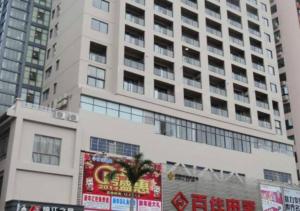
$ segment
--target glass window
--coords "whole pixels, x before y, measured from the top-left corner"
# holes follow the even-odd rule
[[[97,31],[104,33],[108,33],[108,24],[104,22],[97,20],[93,18],[91,21],[91,28]]]
[[[44,65],[45,55],[45,50],[42,49],[37,47],[29,46],[28,47],[26,61],[30,63],[37,64],[42,66]]]
[[[46,26],[50,25],[49,24],[50,16],[50,12],[40,8],[35,7],[33,9],[32,20],[33,22]]]
[[[28,4],[28,2],[21,0],[13,0],[12,5],[12,7],[19,8],[17,9],[27,10]]]
[[[278,182],[287,183],[291,183],[292,181],[292,179],[291,174],[282,172],[275,171],[271,170],[266,170],[265,168],[264,173],[264,179],[273,181]]]
[[[39,135],[35,135],[34,138],[34,143],[33,148],[32,159],[34,163],[39,163],[53,165],[59,165],[60,161],[61,145],[61,139],[47,136]]]
[[[34,0],[34,2],[43,6],[50,7],[51,7],[51,0]]]
[[[10,28],[8,28],[7,32],[7,36],[18,40],[24,40],[25,34],[24,32]]]
[[[13,39],[11,39],[7,37],[6,40],[6,47],[9,48],[21,51],[23,50],[23,43],[22,41],[18,41]]]
[[[27,17],[27,13],[24,11],[19,10],[14,8],[12,8],[11,11],[10,15],[12,16],[10,17],[13,17],[17,19],[23,20],[25,21]]]
[[[25,84],[31,85],[32,86],[41,87],[42,83],[42,77],[43,73],[42,70],[37,70],[39,69],[29,67],[25,67],[23,82]]]
[[[1,195],[3,183],[3,172],[0,172],[0,197],[1,199]]]
[[[282,135],[282,133],[281,122],[277,120],[275,120],[275,126],[276,134],[281,135]]]
[[[8,24],[9,26],[17,29],[24,30],[25,30],[26,24],[27,23],[21,20],[19,20],[12,18],[10,18]]]
[[[22,54],[21,52],[9,49],[6,48],[4,51],[4,57],[8,59],[19,61],[21,58]]]
[[[15,96],[13,95],[6,94],[0,93],[0,101],[2,104],[9,105],[13,105],[15,101]]]
[[[275,70],[273,66],[268,65],[268,70],[269,74],[274,75],[275,75]]]
[[[8,128],[7,130],[1,131],[0,138],[0,161],[6,158],[7,153],[7,149],[9,137],[9,131],[10,131]],[[1,192],[1,187],[0,190]],[[0,174],[1,176],[1,172]]]
[[[87,84],[90,86],[103,89],[104,88],[105,80],[105,70],[94,66],[88,66],[88,69]]]
[[[27,102],[35,104],[39,104],[40,102],[40,93],[39,91],[29,90],[31,89],[22,88],[21,95],[21,99]]]
[[[18,79],[18,74],[16,73],[11,72],[4,70],[0,70],[0,79],[4,81],[16,83]]]
[[[42,29],[34,26],[31,26],[29,41],[32,42],[43,45],[45,46],[47,43],[47,39],[48,33],[47,35],[47,30]]]
[[[105,0],[93,0],[93,6],[96,8],[100,9],[104,11],[109,12],[109,2]]]
[[[15,94],[16,90],[16,84],[9,83],[7,82],[1,81],[0,86],[0,91],[10,94]]]

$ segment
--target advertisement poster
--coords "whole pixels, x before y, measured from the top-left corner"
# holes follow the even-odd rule
[[[283,209],[283,196],[280,187],[271,186],[267,185],[260,185],[260,190],[262,202],[262,205],[263,211],[282,211]]]
[[[284,198],[285,210],[288,211],[300,211],[300,190],[290,189],[285,188],[284,191]]]
[[[130,203],[131,185],[127,178],[123,173],[119,165],[115,164],[111,158],[105,158],[96,154],[84,152],[83,155],[84,166],[83,173],[83,186],[82,203],[86,211],[91,211],[89,210],[98,211],[113,210],[122,211],[129,211]],[[162,199],[161,172],[162,165],[158,164],[155,164],[155,172],[152,174],[148,174],[142,177],[135,186],[134,195],[135,199],[134,202],[136,211],[161,211]],[[111,182],[107,178],[107,174],[113,170],[117,170],[119,172]]]

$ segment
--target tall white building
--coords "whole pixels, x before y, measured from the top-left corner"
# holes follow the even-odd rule
[[[10,130],[2,137],[10,137],[15,134],[14,138],[7,138],[8,150],[2,166],[4,178],[4,199],[1,199],[2,205],[8,200],[17,199],[47,202],[70,204],[76,204],[77,196],[80,151],[95,151],[128,156],[140,151],[156,162],[165,163],[178,163],[236,173],[250,178],[274,180],[280,182],[293,183],[297,181],[295,164],[291,142],[287,140],[272,24],[269,0],[145,0],[74,0],[62,1],[54,0],[51,21],[42,102],[46,106],[64,110],[67,112],[39,112],[18,105],[8,111]],[[34,178],[41,176],[50,181],[56,181],[47,186],[47,193],[37,195],[33,190],[29,195],[26,191]],[[59,148],[53,154],[47,155],[33,147],[42,140]],[[59,198],[52,193],[64,186]],[[35,190],[39,190],[41,179],[36,181]],[[40,154],[40,159],[35,159],[35,154]],[[26,142],[26,150],[20,150]],[[9,175],[17,175],[14,179]]]

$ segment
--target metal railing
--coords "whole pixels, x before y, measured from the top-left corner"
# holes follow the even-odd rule
[[[225,75],[225,70],[222,68],[215,66],[209,64],[208,67],[209,70],[216,73],[223,75]]]
[[[260,48],[252,45],[250,46],[251,50],[254,50],[252,51],[256,52],[260,54],[263,54],[263,50]]]
[[[195,59],[187,56],[183,56],[183,61],[189,64],[190,64],[197,66],[201,66],[200,60]]]
[[[246,103],[250,103],[249,97],[247,96],[242,95],[240,94],[234,93],[234,99],[238,101]]]
[[[270,129],[272,128],[271,125],[271,123],[266,121],[258,120],[259,126],[262,127]]]
[[[237,21],[230,19],[228,19],[229,24],[231,24],[231,25],[236,27],[242,29],[242,24]]]
[[[127,20],[134,23],[144,26],[145,24],[145,23],[144,19],[140,18],[129,13],[126,13],[126,20]]]
[[[224,54],[223,50],[217,48],[209,45],[206,47],[208,47],[208,51],[209,51],[213,53],[218,55],[223,56]]]
[[[218,19],[221,19],[221,15],[219,13],[207,8],[205,9],[206,13],[207,14]]]
[[[92,52],[90,52],[89,55],[89,59],[96,62],[105,64],[106,62],[106,57],[102,55],[97,54]]]
[[[162,47],[158,45],[154,44],[154,50],[155,52],[166,56],[173,57],[174,57],[174,52],[168,49]]]
[[[201,103],[194,101],[186,99],[184,99],[184,105],[187,107],[193,108],[199,110],[203,110],[203,105]]]
[[[227,94],[226,90],[222,88],[217,87],[210,85],[210,90],[211,92],[219,95],[226,96]]]
[[[248,16],[249,17],[253,19],[258,21],[259,19],[258,15],[248,12],[247,14]]]
[[[237,11],[241,11],[241,10],[240,6],[234,4],[227,1],[226,3],[228,7],[233,9]]]
[[[158,68],[154,68],[154,74],[161,77],[173,80],[175,79],[174,73],[167,70]]]
[[[161,92],[160,92],[156,90],[155,89],[154,96],[157,100],[158,99],[174,103],[175,101],[175,96],[173,95],[168,94]]]
[[[123,85],[123,89],[127,91],[136,93],[140,94],[144,94],[144,87],[140,86],[137,85],[126,81],[124,81]]]
[[[185,16],[181,16],[181,18],[182,22],[183,22],[192,26],[197,27],[198,27],[198,21],[196,21],[192,19]]]
[[[211,112],[214,114],[221,116],[228,117],[228,111],[217,107],[212,106],[211,108]]]
[[[218,30],[208,26],[206,27],[206,31],[219,37],[222,37],[222,32]]]
[[[199,41],[195,39],[191,38],[187,36],[182,35],[184,36],[182,36],[182,41],[183,41],[196,47],[199,47],[200,45]]]
[[[249,33],[255,35],[259,37],[261,37],[261,33],[259,31],[249,28]]]
[[[266,102],[261,101],[257,100],[256,99],[256,104],[257,106],[265,109],[269,109],[269,104]]]
[[[139,4],[145,5],[145,0],[131,0]]]
[[[131,59],[125,58],[124,61],[124,65],[135,69],[142,70],[143,72],[144,68],[144,64],[133,60]]]
[[[170,10],[163,7],[159,5],[155,4],[154,7],[154,9],[155,11],[171,17],[173,17],[173,12]]]
[[[245,59],[241,57],[231,54],[232,59],[237,62],[245,65],[246,63]]]
[[[199,81],[198,81],[184,77],[183,80],[184,84],[198,88],[199,88],[203,87],[201,86],[201,82]]]
[[[195,9],[197,9],[198,8],[198,4],[190,0],[181,0],[182,3],[191,7]]]
[[[244,46],[244,44],[243,40],[230,36],[229,38],[231,42],[237,44],[241,46]]]
[[[261,82],[256,81],[254,82],[256,87],[262,89],[267,90],[267,85],[266,84]]]
[[[154,31],[167,35],[171,37],[173,37],[173,31],[167,28],[157,24],[154,24]]]
[[[256,63],[252,63],[252,67],[257,70],[264,72],[265,71],[264,66],[261,65]]]
[[[251,117],[245,115],[239,114],[237,112],[236,117],[236,119],[239,121],[249,123],[251,123]]]
[[[247,77],[237,74],[233,73],[233,78],[236,80],[246,83],[248,83]]]
[[[134,37],[128,34],[125,34],[125,41],[127,41],[129,43],[142,47],[144,47],[144,40]]]

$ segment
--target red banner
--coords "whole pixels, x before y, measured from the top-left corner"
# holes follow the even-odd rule
[[[129,210],[129,206],[131,190],[131,184],[123,172],[119,165],[115,164],[111,158],[105,158],[89,153],[84,153],[83,191],[83,205],[85,206],[85,210],[116,210],[125,211]],[[135,186],[134,190],[136,210],[161,211],[162,192],[161,179],[161,164],[154,164],[155,170],[154,174],[147,174],[140,179]],[[107,178],[107,174],[113,170],[117,170],[119,172],[113,180],[109,181]]]

